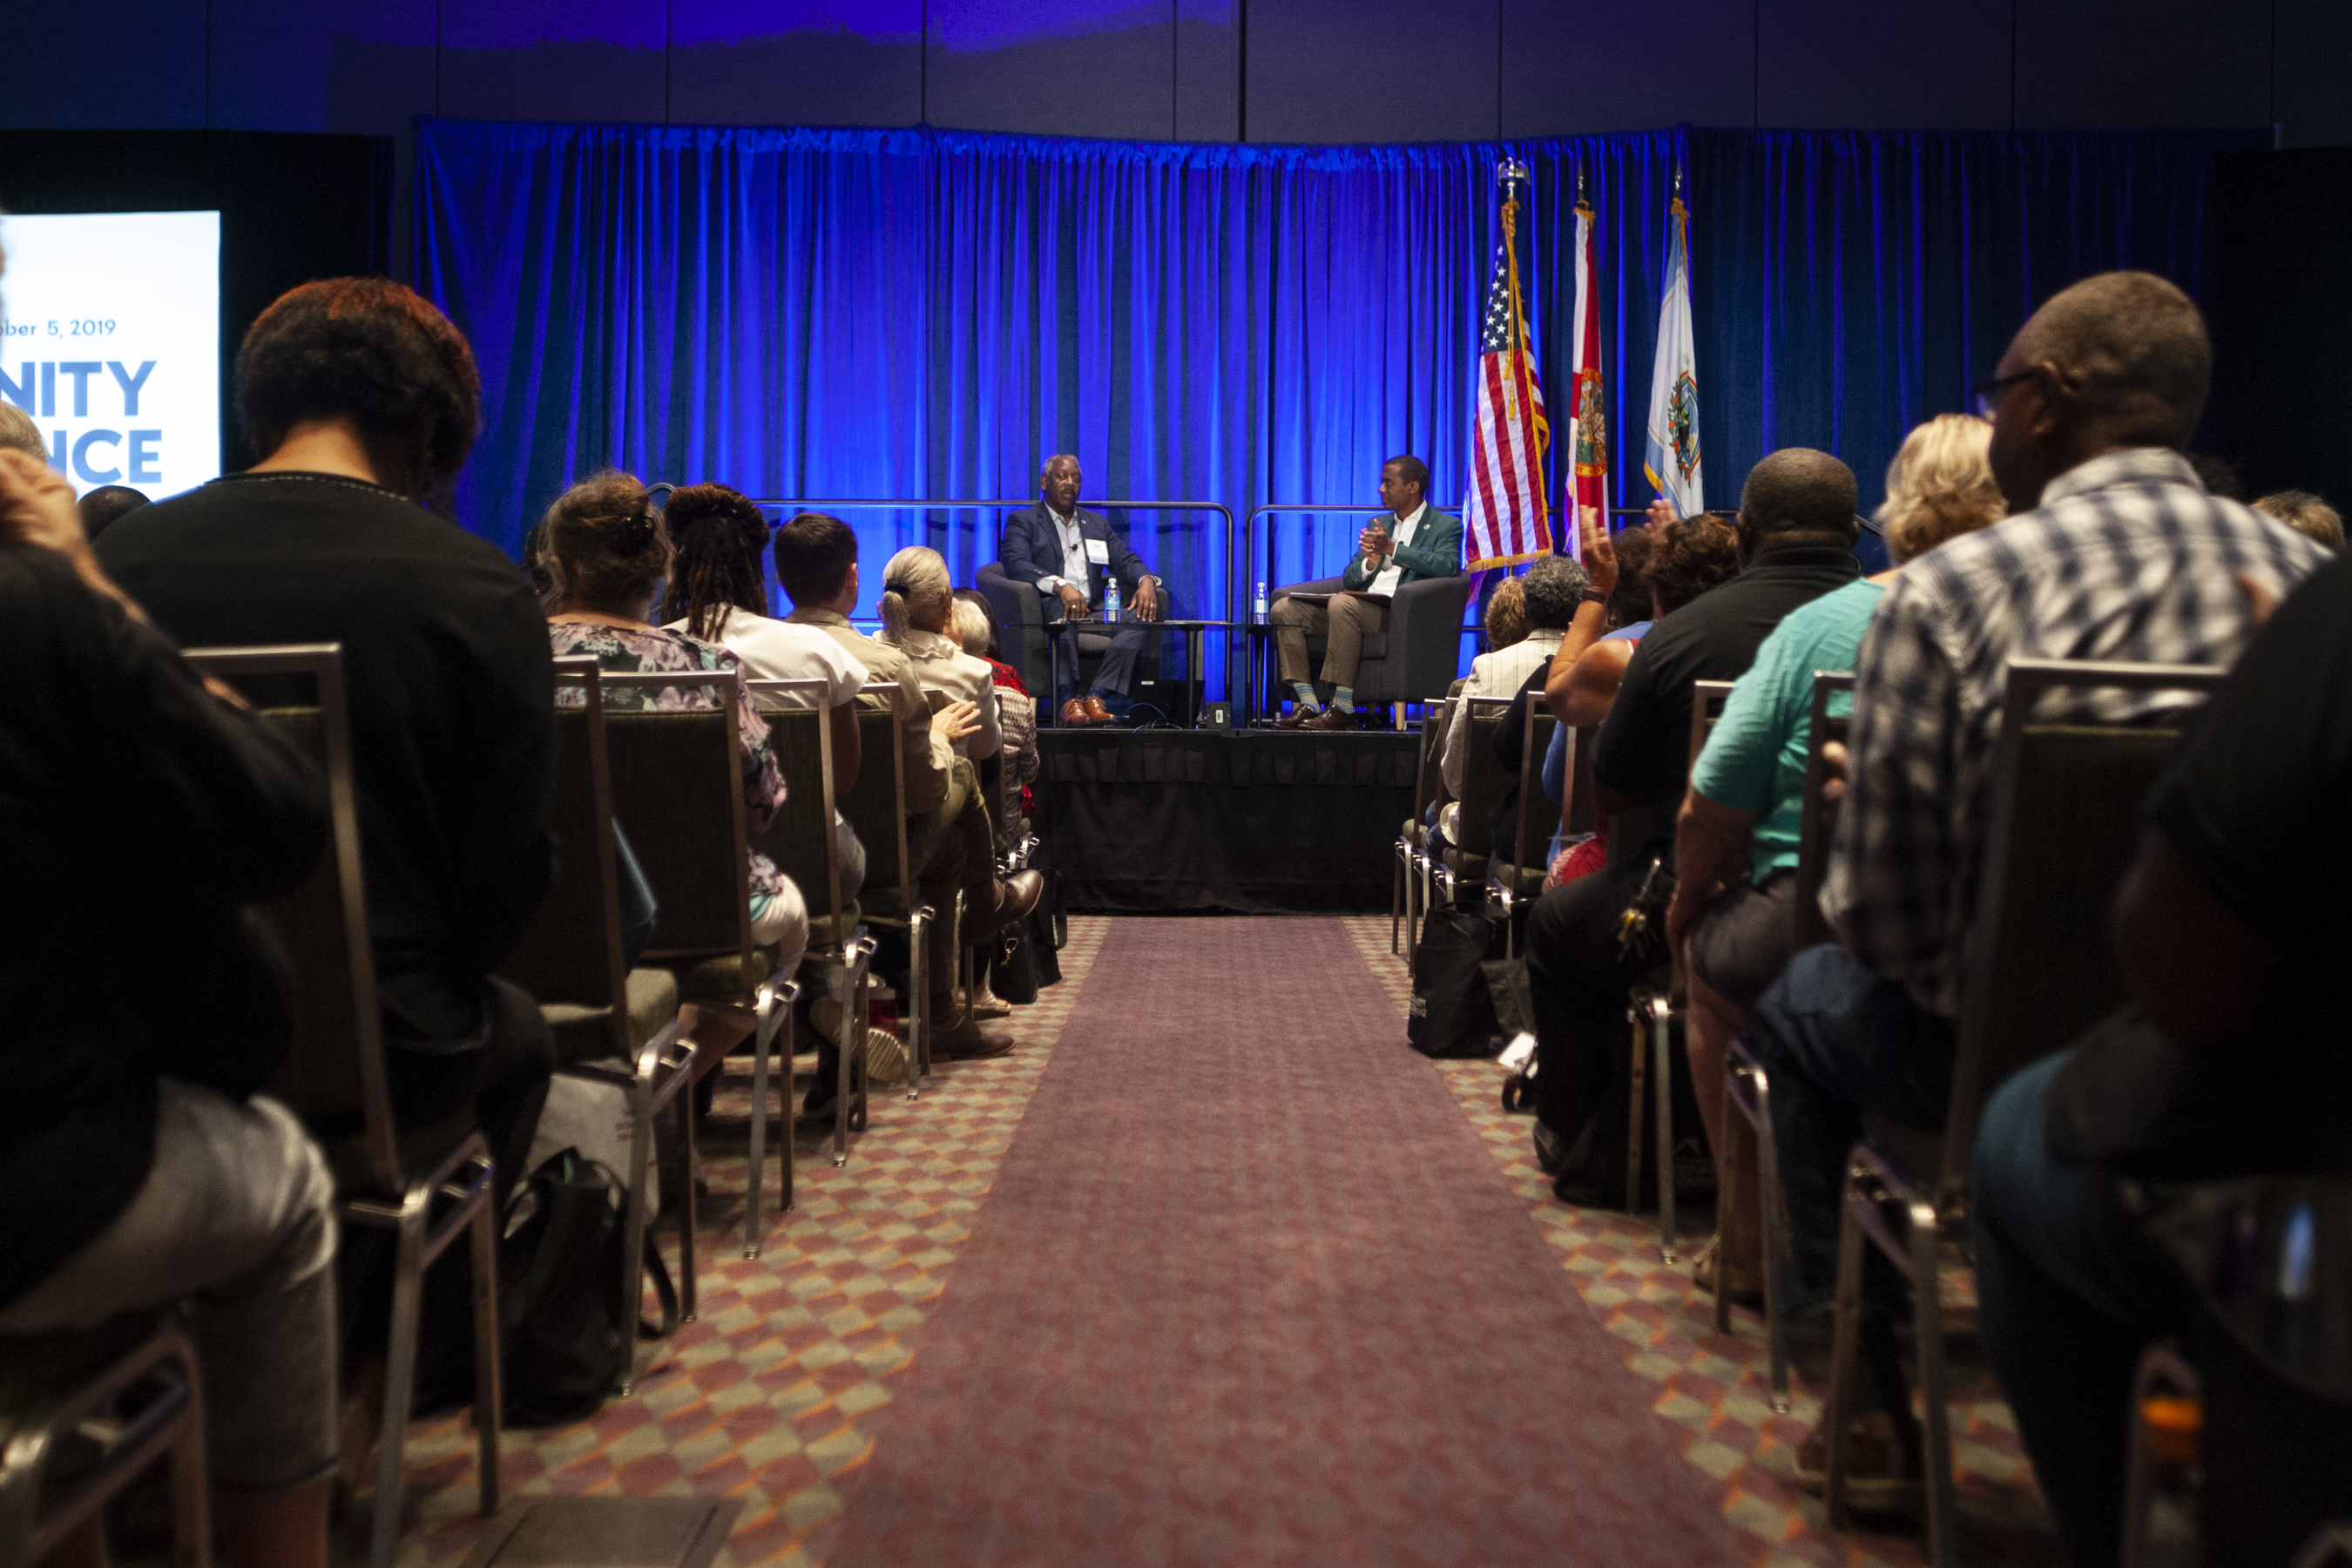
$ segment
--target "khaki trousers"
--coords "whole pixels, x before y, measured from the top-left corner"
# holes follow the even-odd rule
[[[1332,687],[1353,688],[1359,668],[1363,637],[1384,630],[1389,605],[1387,599],[1334,595],[1328,605],[1304,602],[1285,595],[1274,603],[1267,617],[1276,629],[1280,676],[1285,683],[1307,681],[1310,678],[1307,643],[1309,635],[1325,635],[1327,645],[1320,679]]]
[[[959,952],[958,933],[952,919],[955,891],[963,890],[967,908],[986,907],[992,901],[995,879],[993,836],[976,768],[968,759],[956,758],[950,773],[947,795],[938,807],[908,817],[908,853],[920,899],[933,909],[929,961],[929,989],[936,997],[952,992]]]

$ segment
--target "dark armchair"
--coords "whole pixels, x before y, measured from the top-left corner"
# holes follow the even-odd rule
[[[988,599],[998,624],[1002,658],[1012,665],[1039,706],[1041,723],[1050,723],[1049,711],[1054,696],[1049,671],[1050,640],[1045,626],[1064,617],[1060,604],[1038,593],[1034,584],[1006,575],[1000,561],[982,565],[975,576],[975,588]],[[1061,651],[1065,662],[1076,658],[1081,682],[1098,662],[1108,639],[1105,634],[1082,632]],[[1152,679],[1160,662],[1160,639],[1153,639],[1140,656],[1137,671],[1138,679]],[[1177,616],[1172,591],[1163,579],[1159,586],[1162,619]]]
[[[1443,700],[1458,672],[1462,620],[1475,578],[1465,572],[1444,577],[1422,579],[1402,585],[1392,597],[1385,630],[1365,637],[1352,700],[1360,706]],[[1343,590],[1343,579],[1336,577],[1276,589],[1274,598],[1288,594],[1335,594]],[[1310,636],[1307,647],[1315,668],[1319,669],[1326,639]]]

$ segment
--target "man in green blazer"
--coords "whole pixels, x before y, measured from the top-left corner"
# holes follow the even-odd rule
[[[1388,512],[1367,526],[1342,578],[1343,592],[1320,604],[1286,595],[1274,602],[1267,617],[1276,629],[1281,679],[1292,687],[1297,700],[1290,715],[1277,721],[1280,728],[1341,731],[1359,728],[1352,694],[1364,637],[1385,630],[1391,596],[1399,586],[1423,578],[1454,575],[1460,570],[1463,533],[1461,521],[1426,505],[1427,467],[1416,457],[1400,454],[1383,464],[1379,489]],[[1307,637],[1318,633],[1328,638],[1320,678],[1336,689],[1328,710],[1318,709],[1308,667]]]

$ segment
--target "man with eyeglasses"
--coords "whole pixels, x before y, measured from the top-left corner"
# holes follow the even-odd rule
[[[1990,461],[2012,515],[1910,563],[1885,593],[1857,660],[1849,779],[1820,901],[1838,942],[1801,952],[1757,1004],[1750,1026],[1768,1071],[1796,1267],[1785,1300],[1790,1311],[1825,1318],[1835,1282],[1842,1173],[1866,1108],[1923,1131],[1941,1128],[1952,1073],[1966,946],[1992,805],[1993,759],[2008,663],[2018,657],[2228,665],[2253,626],[2241,574],[2281,594],[2325,563],[2320,547],[2238,504],[2210,496],[2180,451],[2206,399],[2211,357],[2201,315],[2182,290],[2151,273],[2118,272],[2093,276],[2053,297],[2023,326],[1978,398],[1994,426]],[[1883,1411],[1865,1418],[1856,1454],[1857,1506],[1882,1506],[1918,1479],[1900,1473],[1900,1455],[1916,1451]],[[2151,720],[2184,700],[2179,693],[2103,694],[2076,700],[2105,723]],[[1800,1482],[1819,1483],[1826,1433],[1817,1431],[1798,1455]],[[1874,1310],[1884,1310],[1894,1280],[1874,1275]]]

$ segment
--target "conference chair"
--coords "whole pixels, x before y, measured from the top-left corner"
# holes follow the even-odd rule
[[[234,683],[257,677],[307,677],[316,690],[315,707],[264,709],[264,718],[320,766],[329,786],[331,837],[321,866],[305,884],[264,910],[303,982],[292,997],[293,1049],[268,1090],[315,1128],[359,1124],[356,1135],[320,1138],[338,1186],[337,1214],[342,1224],[393,1230],[396,1237],[394,1293],[370,1558],[372,1568],[391,1568],[400,1532],[406,1425],[413,1402],[424,1272],[459,1235],[470,1233],[476,1362],[478,1508],[486,1518],[498,1510],[501,1399],[497,1283],[499,1229],[492,1155],[469,1107],[436,1127],[401,1129],[394,1121],[384,1066],[339,643],[194,650],[184,655],[192,668]]]
[[[1459,571],[1450,576],[1421,579],[1400,585],[1391,598],[1384,628],[1363,638],[1352,700],[1359,709],[1443,700],[1457,674],[1464,616],[1476,574]],[[1277,587],[1269,602],[1289,595],[1328,595],[1343,592],[1343,578],[1336,577]],[[1327,641],[1321,635],[1307,638],[1310,668],[1319,668]],[[1279,694],[1269,687],[1269,703],[1279,705]]]
[[[879,699],[879,708],[859,707],[862,765],[856,786],[837,800],[837,807],[857,834],[867,854],[866,877],[858,899],[866,925],[905,932],[909,951],[908,978],[900,997],[899,1029],[909,1064],[906,1099],[916,1099],[920,1079],[930,1074],[930,1021],[928,1004],[929,938],[936,911],[919,899],[908,847],[903,737],[890,707],[898,689],[896,683],[871,683],[860,694]]]
[[[1491,818],[1509,784],[1510,776],[1494,754],[1491,740],[1496,727],[1502,722],[1513,699],[1506,698],[1457,698],[1453,700],[1469,705],[1469,715],[1465,728],[1466,753],[1462,796],[1458,803],[1456,838],[1435,861],[1432,868],[1439,892],[1448,906],[1455,903],[1458,889],[1484,886],[1492,846]]]
[[[693,1201],[694,1119],[690,1084],[691,1050],[680,1042],[679,986],[675,973],[659,967],[628,968],[625,961],[607,740],[600,672],[594,658],[581,657],[556,659],[556,869],[551,890],[499,973],[536,998],[554,1046],[558,1073],[618,1088],[629,1107],[630,1127],[618,1321],[635,1322],[642,1293],[642,1259],[648,1232],[656,1121],[665,1110],[673,1110],[673,1158],[662,1179],[679,1215],[679,1317],[688,1322],[698,1316],[695,1205]],[[622,1363],[618,1393],[632,1394],[638,1370],[635,1353]]]
[[[0,1568],[32,1568],[162,1458],[168,1455],[173,1507],[173,1568],[210,1568],[212,1558],[202,1380],[198,1359],[177,1310],[131,1313],[87,1332],[14,1336],[0,1340]]]
[[[845,1033],[850,1039],[837,1053],[833,1163],[837,1169],[846,1163],[849,1133],[866,1129],[868,1088],[866,1056],[869,964],[876,944],[858,928],[859,910],[854,897],[845,898],[834,822],[835,767],[824,680],[751,680],[751,700],[762,710],[787,785],[787,797],[761,839],[761,851],[801,889],[811,914],[809,944],[803,963],[832,974],[825,992],[843,999]]]
[[[1637,1213],[1643,1138],[1643,1115],[1647,1077],[1654,1070],[1655,1169],[1662,1261],[1676,1263],[1677,1230],[1673,1108],[1672,1032],[1684,1015],[1669,983],[1664,986],[1647,983],[1636,984],[1630,994],[1628,1017],[1632,1031],[1629,1074],[1629,1121],[1626,1210]],[[1689,756],[1694,766],[1734,685],[1730,680],[1694,681]]]
[[[1507,956],[1514,956],[1518,908],[1540,896],[1549,864],[1549,833],[1536,837],[1537,802],[1542,801],[1548,816],[1549,803],[1542,795],[1541,774],[1544,757],[1558,721],[1549,711],[1539,693],[1532,693],[1526,703],[1520,740],[1522,748],[1512,840],[1508,846],[1495,845],[1488,859],[1487,888],[1489,900],[1502,908],[1506,918]],[[1528,847],[1536,845],[1531,865]],[[1573,731],[1569,744],[1574,746]]]
[[[1846,1169],[1838,1262],[1824,1499],[1832,1528],[1848,1528],[1847,1448],[1860,1342],[1864,1244],[1877,1247],[1911,1283],[1924,1419],[1928,1552],[1938,1568],[1958,1561],[1942,1305],[1946,1248],[1966,1255],[1966,1188],[1971,1148],[1985,1099],[2014,1071],[2067,1045],[2122,1003],[2125,990],[2107,936],[2109,900],[2137,851],[2141,822],[2137,809],[2179,740],[2173,727],[2040,720],[2035,710],[2053,692],[2210,692],[2224,673],[2216,668],[2019,658],[2010,663],[1992,769],[1995,793],[1961,1002],[1955,1065],[1943,1136],[1927,1138],[1869,1117]]]
[[[658,905],[656,927],[644,960],[674,974],[682,1002],[752,1022],[753,1088],[742,1253],[749,1259],[761,1254],[770,1059],[777,1029],[790,1016],[797,991],[775,951],[754,942],[747,891],[748,843],[739,732],[739,673],[730,670],[601,674],[614,816],[625,830]],[[651,707],[662,692],[676,689],[705,692],[710,707],[664,710]],[[789,1151],[784,1160],[784,1205],[791,1204]]]
[[[2202,1420],[2202,1385],[2198,1374],[2171,1342],[2158,1342],[2144,1352],[2136,1373],[2128,1407],[2129,1432],[2119,1556],[2120,1568],[2147,1568],[2159,1463],[2187,1468],[2199,1462]]]
[[[1405,926],[1405,953],[1409,965],[1418,944],[1414,893],[1419,866],[1427,847],[1427,811],[1442,789],[1441,756],[1444,725],[1449,710],[1442,707],[1437,713],[1424,714],[1412,811],[1403,823],[1394,845],[1391,911],[1391,954],[1397,953],[1400,910]]]
[[[1780,1175],[1769,1076],[1745,1037],[1735,1035],[1727,1052],[1725,1093],[1727,1106],[1753,1128],[1757,1150],[1765,1322],[1769,1360],[1770,1404],[1780,1414],[1790,1409],[1789,1355],[1780,1303],[1790,1240]],[[1828,778],[1825,746],[1845,740],[1851,719],[1829,712],[1832,698],[1853,689],[1851,672],[1816,672],[1811,700],[1807,765],[1803,786],[1798,865],[1794,873],[1791,954],[1830,939],[1826,923],[1819,910],[1819,894],[1826,869],[1829,826],[1822,806],[1822,789]],[[1717,1205],[1719,1230],[1727,1226],[1738,1202],[1738,1163],[1726,1151],[1719,1162],[1722,1176]],[[1719,1258],[1714,1322],[1718,1332],[1730,1331],[1730,1300],[1721,1278],[1727,1264]]]

